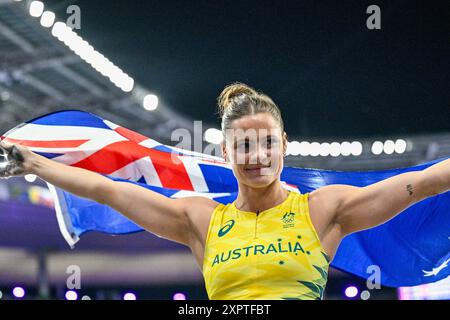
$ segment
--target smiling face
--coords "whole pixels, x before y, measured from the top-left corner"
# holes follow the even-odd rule
[[[283,166],[283,159],[287,146],[287,142],[286,133],[282,132],[278,122],[273,117],[270,113],[265,112],[255,114],[247,115],[235,120],[231,124],[231,128],[226,130],[225,139],[225,144],[222,143],[222,151],[226,161],[231,162],[233,171],[239,183],[254,188],[264,188],[279,179]]]

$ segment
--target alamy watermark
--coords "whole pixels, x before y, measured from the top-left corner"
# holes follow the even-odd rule
[[[69,265],[66,270],[66,274],[70,274],[69,275],[66,280],[66,285],[67,289],[72,290],[80,290],[81,288],[81,268],[77,265]]]
[[[79,6],[75,5],[71,5],[67,7],[66,12],[69,16],[66,21],[66,25],[72,29],[75,29],[80,30],[81,28],[81,10]]]
[[[176,142],[175,148],[183,149],[196,152],[204,156],[219,157],[221,155],[223,160],[235,165],[244,165],[248,167],[259,167],[261,175],[272,175],[279,167],[280,160],[284,155],[284,142],[282,133],[279,128],[272,128],[268,129],[264,128],[258,129],[251,128],[247,129],[227,129],[222,132],[223,138],[220,144],[205,143],[203,138],[202,121],[194,121],[194,128],[193,133],[186,129],[177,129],[172,132],[171,137],[171,141]],[[176,164],[182,163],[177,152],[172,152],[172,162]]]
[[[366,25],[369,30],[377,30],[381,29],[381,10],[379,6],[377,5],[369,5],[371,6],[367,7],[366,13],[371,15],[367,18],[366,23]]]
[[[366,272],[369,276],[367,279],[366,283],[366,287],[370,290],[377,289],[381,289],[381,268],[377,265],[371,265],[367,267]]]

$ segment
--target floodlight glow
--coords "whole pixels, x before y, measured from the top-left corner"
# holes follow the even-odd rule
[[[383,149],[385,153],[389,155],[393,153],[395,148],[395,145],[394,141],[390,140],[386,140],[388,141],[385,141]]]
[[[30,3],[29,10],[29,14],[33,17],[40,17],[43,13],[44,9],[44,5],[43,2],[39,1],[34,1]]]
[[[375,141],[372,145],[372,146],[371,150],[373,154],[378,155],[380,155],[383,151],[383,143],[380,141]]]
[[[350,286],[345,289],[345,293],[346,297],[351,298],[352,298],[356,297],[358,293],[358,289],[354,286]]]
[[[407,147],[407,145],[406,141],[402,139],[397,139],[395,143],[395,152],[399,154],[401,154],[405,152]]]
[[[137,298],[135,294],[133,293],[127,292],[129,293],[125,293],[123,297],[123,300],[137,300]]]
[[[76,300],[78,299],[78,295],[75,291],[71,290],[70,290],[66,292],[65,296],[66,300]]]
[[[23,298],[25,295],[25,290],[21,287],[15,287],[13,290],[13,295],[17,298]]]
[[[44,11],[42,15],[40,21],[41,25],[48,28],[52,26],[54,24],[55,20],[55,13],[51,11]]]
[[[182,293],[175,293],[173,296],[173,300],[186,300],[186,295]]]

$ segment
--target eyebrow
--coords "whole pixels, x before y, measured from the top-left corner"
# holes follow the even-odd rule
[[[269,139],[274,140],[279,140],[277,136],[275,135],[268,135],[264,137],[260,140],[265,140]],[[236,140],[234,142],[235,145],[242,142],[248,142],[251,140],[247,137],[242,139]]]
[[[269,139],[273,141],[277,141],[279,140],[277,136],[273,135],[269,135],[264,138],[262,139],[268,140],[269,140]]]

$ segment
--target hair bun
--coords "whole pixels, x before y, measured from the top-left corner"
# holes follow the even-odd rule
[[[223,116],[226,110],[232,104],[233,99],[243,94],[248,95],[254,95],[258,93],[254,89],[243,83],[237,82],[226,86],[221,93],[218,98],[218,107],[220,116]]]

